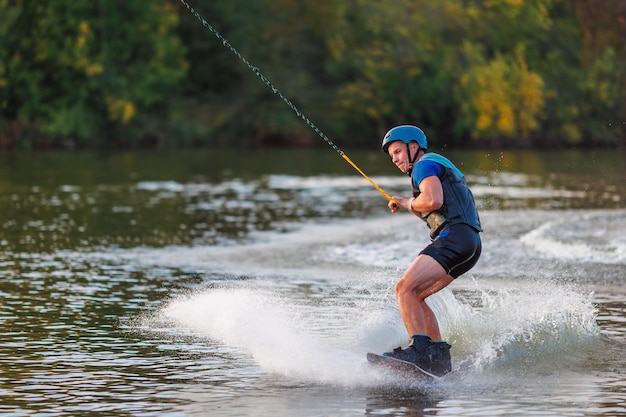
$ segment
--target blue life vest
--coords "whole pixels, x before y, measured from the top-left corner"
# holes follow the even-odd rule
[[[460,223],[469,225],[478,232],[482,232],[479,216],[475,204],[474,198],[468,186],[464,175],[450,160],[436,153],[427,153],[419,159],[415,166],[426,161],[434,161],[442,167],[439,177],[442,185],[444,200],[442,207],[437,210],[430,212],[421,213],[421,217],[427,224],[430,230],[430,235],[431,239],[435,239],[447,226]],[[416,197],[420,195],[419,185],[412,181],[413,196]]]

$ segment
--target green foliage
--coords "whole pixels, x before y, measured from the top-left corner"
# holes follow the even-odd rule
[[[529,71],[521,45],[516,50],[516,55],[512,57],[498,54],[492,59],[488,61],[470,45],[466,46],[467,55],[476,55],[475,62],[461,78],[458,94],[461,112],[459,127],[471,131],[474,138],[494,138],[503,137],[508,138],[527,139],[529,134],[538,128],[543,109],[544,100],[543,81],[537,73]]]
[[[626,6],[602,0],[398,0],[390,3],[377,0],[320,0],[316,2],[288,0],[238,0],[203,2],[193,0],[190,4],[320,128],[342,146],[376,146],[379,137],[392,125],[408,122],[422,126],[435,146],[456,145],[538,146],[615,144],[626,136],[626,49],[624,45]],[[0,146],[53,146],[64,143],[87,147],[104,146],[285,145],[324,146],[315,133],[177,0],[153,0],[134,2],[117,0],[33,2],[22,0],[0,0],[0,101]]]
[[[313,121],[321,125],[332,123],[333,115],[328,112],[334,98],[332,89],[334,81],[327,75],[325,68],[325,30],[330,29],[336,11],[332,0],[312,2],[296,2],[288,0],[235,0],[227,2],[219,2],[208,5],[201,12],[251,64],[257,66],[266,77]],[[212,116],[202,118],[202,125],[214,143],[224,144],[277,145],[290,144],[313,145],[315,133],[305,124],[240,61],[218,42],[210,31],[205,30],[201,34],[212,44],[200,55],[191,53],[189,57],[191,74],[202,74],[202,85],[209,85],[211,81],[204,81],[208,76],[229,77],[222,85],[198,90],[190,89],[187,93],[192,100],[200,98],[204,114]],[[185,17],[184,22],[198,27],[198,20],[188,22]],[[190,87],[198,87],[195,81]],[[211,72],[204,70],[217,69]]]
[[[396,7],[389,8],[386,3],[373,0],[358,0],[355,7],[363,14],[357,19],[345,19],[341,32],[331,43],[332,56],[336,60],[335,67],[349,76],[338,91],[337,106],[343,116],[351,120],[350,130],[359,132],[363,136],[368,135],[368,126],[375,126],[380,137],[392,123],[413,123],[435,125],[442,123],[451,99],[450,90],[453,71],[453,51],[444,47],[447,24],[447,2],[436,2],[405,0],[396,2]]]
[[[6,46],[3,58],[3,81],[0,85],[0,99],[3,120],[16,121],[46,137],[69,140],[80,145],[85,141],[85,146],[108,145],[104,141],[124,137],[123,142],[130,144],[137,137],[132,133],[141,132],[136,116],[138,112],[166,113],[168,95],[185,74],[186,65],[180,40],[172,33],[178,22],[176,5],[166,1],[132,2],[118,0],[89,2],[81,1],[59,0],[52,2],[3,1],[0,5],[0,14],[11,17],[3,20],[1,32]],[[15,140],[24,139],[18,135]]]

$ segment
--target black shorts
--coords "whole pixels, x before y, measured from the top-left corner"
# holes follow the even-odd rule
[[[446,236],[440,236],[422,251],[420,254],[425,254],[435,259],[446,271],[450,275],[454,278],[456,278],[468,271],[476,264],[480,256],[482,247],[480,236],[476,230],[470,226],[465,224],[455,224],[448,227],[447,235],[445,232],[441,232]]]

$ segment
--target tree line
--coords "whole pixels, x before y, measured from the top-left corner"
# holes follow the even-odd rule
[[[564,146],[617,146],[626,139],[626,2],[599,0],[308,0],[231,0],[213,1],[185,0],[307,117],[341,147],[374,146],[392,125],[409,123],[422,126],[435,146],[551,147]],[[177,0],[58,0],[46,2],[0,0],[0,148],[101,148],[220,146],[323,146],[317,134],[221,42],[208,27]]]

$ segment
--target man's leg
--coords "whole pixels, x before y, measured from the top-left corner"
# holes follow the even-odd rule
[[[451,370],[451,362],[449,353],[450,345],[442,341],[436,317],[425,301],[427,297],[441,290],[451,283],[453,279],[438,262],[428,255],[421,254],[411,264],[400,281],[395,285],[395,292],[400,308],[400,312],[411,341],[408,347],[404,349],[400,347],[391,352],[387,352],[382,355],[416,364],[420,368],[438,375],[443,375]]]
[[[424,322],[426,329],[424,334],[429,335],[433,341],[437,341],[441,340],[441,337],[437,319],[432,310],[425,301],[427,297],[439,291],[449,285],[454,279],[449,275],[447,275],[438,281],[424,293],[418,295],[418,299],[422,299],[421,303],[424,313]]]
[[[427,297],[441,290],[451,283],[453,278],[447,274],[443,267],[429,255],[419,255],[411,264],[400,281],[395,285],[395,294],[399,304],[400,313],[409,336],[420,334],[429,335],[434,342],[442,339],[436,317],[425,301]]]

